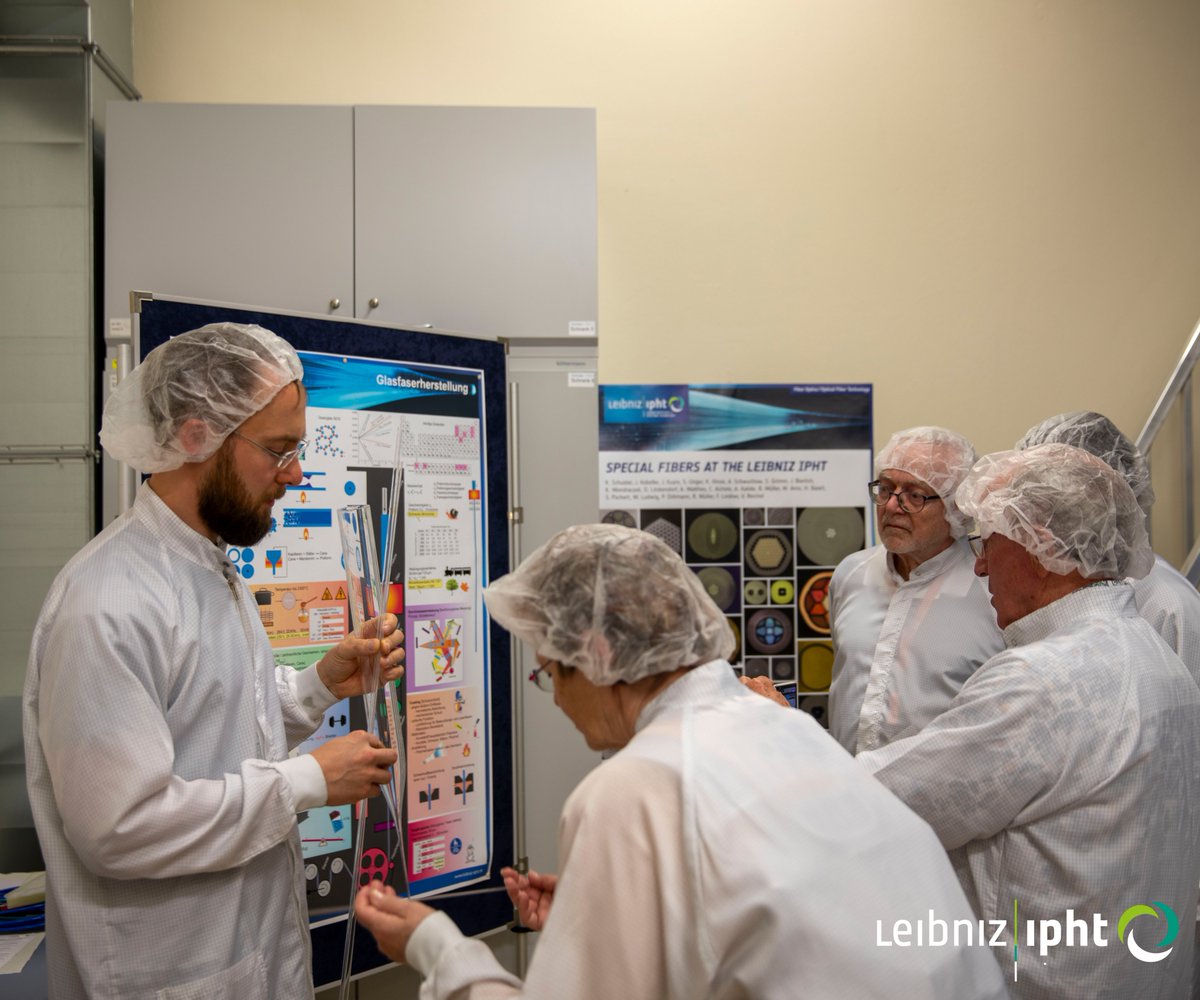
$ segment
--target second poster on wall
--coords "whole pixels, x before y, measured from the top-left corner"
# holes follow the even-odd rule
[[[872,388],[869,384],[713,385],[602,385],[600,391],[600,519],[649,531],[681,555],[728,618],[738,644],[732,659],[737,672],[798,684],[800,707],[825,724],[832,655],[826,595],[832,570],[843,557],[866,546],[872,526],[865,508],[872,453]]]

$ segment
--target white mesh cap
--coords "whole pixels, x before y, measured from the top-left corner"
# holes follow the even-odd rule
[[[878,479],[885,468],[907,473],[927,483],[943,501],[943,509],[953,537],[962,537],[968,533],[970,520],[959,508],[955,500],[956,490],[971,469],[977,457],[973,445],[963,436],[942,427],[922,426],[895,432],[876,456],[874,464],[874,478]]]
[[[1108,417],[1093,411],[1074,411],[1051,417],[1029,429],[1015,447],[1020,450],[1047,443],[1061,443],[1076,446],[1102,459],[1126,479],[1145,514],[1149,515],[1155,500],[1148,463],[1135,444],[1121,432]]]
[[[272,332],[256,325],[213,323],[175,337],[155,349],[116,387],[104,406],[100,441],[110,456],[144,473],[165,472],[212,456],[232,431],[268,404],[283,387],[304,377],[302,365],[293,347]],[[191,426],[184,441],[178,431],[191,419],[202,422]]]
[[[564,529],[535,551],[516,570],[484,588],[484,598],[492,618],[544,657],[581,670],[591,682],[603,686],[626,682],[731,655],[736,644],[728,623],[698,579],[679,556],[658,539],[644,531],[611,524],[587,524]]]
[[[959,507],[975,519],[982,535],[998,533],[1018,543],[1038,559],[1047,570],[1064,575],[1077,570],[1086,578],[1142,578],[1154,564],[1140,505],[1124,478],[1098,457],[1071,445],[1050,443],[1019,451],[997,452],[980,458],[956,494]]]

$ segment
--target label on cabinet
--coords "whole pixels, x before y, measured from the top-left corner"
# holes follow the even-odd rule
[[[570,321],[568,325],[568,335],[574,337],[596,337],[596,321]]]

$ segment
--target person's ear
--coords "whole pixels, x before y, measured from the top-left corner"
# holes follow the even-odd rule
[[[1036,556],[1026,550],[1026,554],[1031,564],[1035,576],[1040,580],[1044,580],[1053,573],[1044,566]]]
[[[211,440],[211,431],[205,420],[198,418],[189,418],[179,428],[176,435],[181,449],[189,456],[193,456],[203,453],[208,447]]]

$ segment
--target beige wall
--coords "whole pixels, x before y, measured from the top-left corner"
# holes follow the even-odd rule
[[[1066,409],[1099,408],[1136,436],[1200,313],[1200,4],[1191,0],[448,0],[135,0],[135,82],[147,99],[208,102],[591,106],[598,110],[601,373],[603,381],[874,381],[878,442],[901,426],[940,422],[964,432],[984,451],[1009,446],[1035,420]]]

